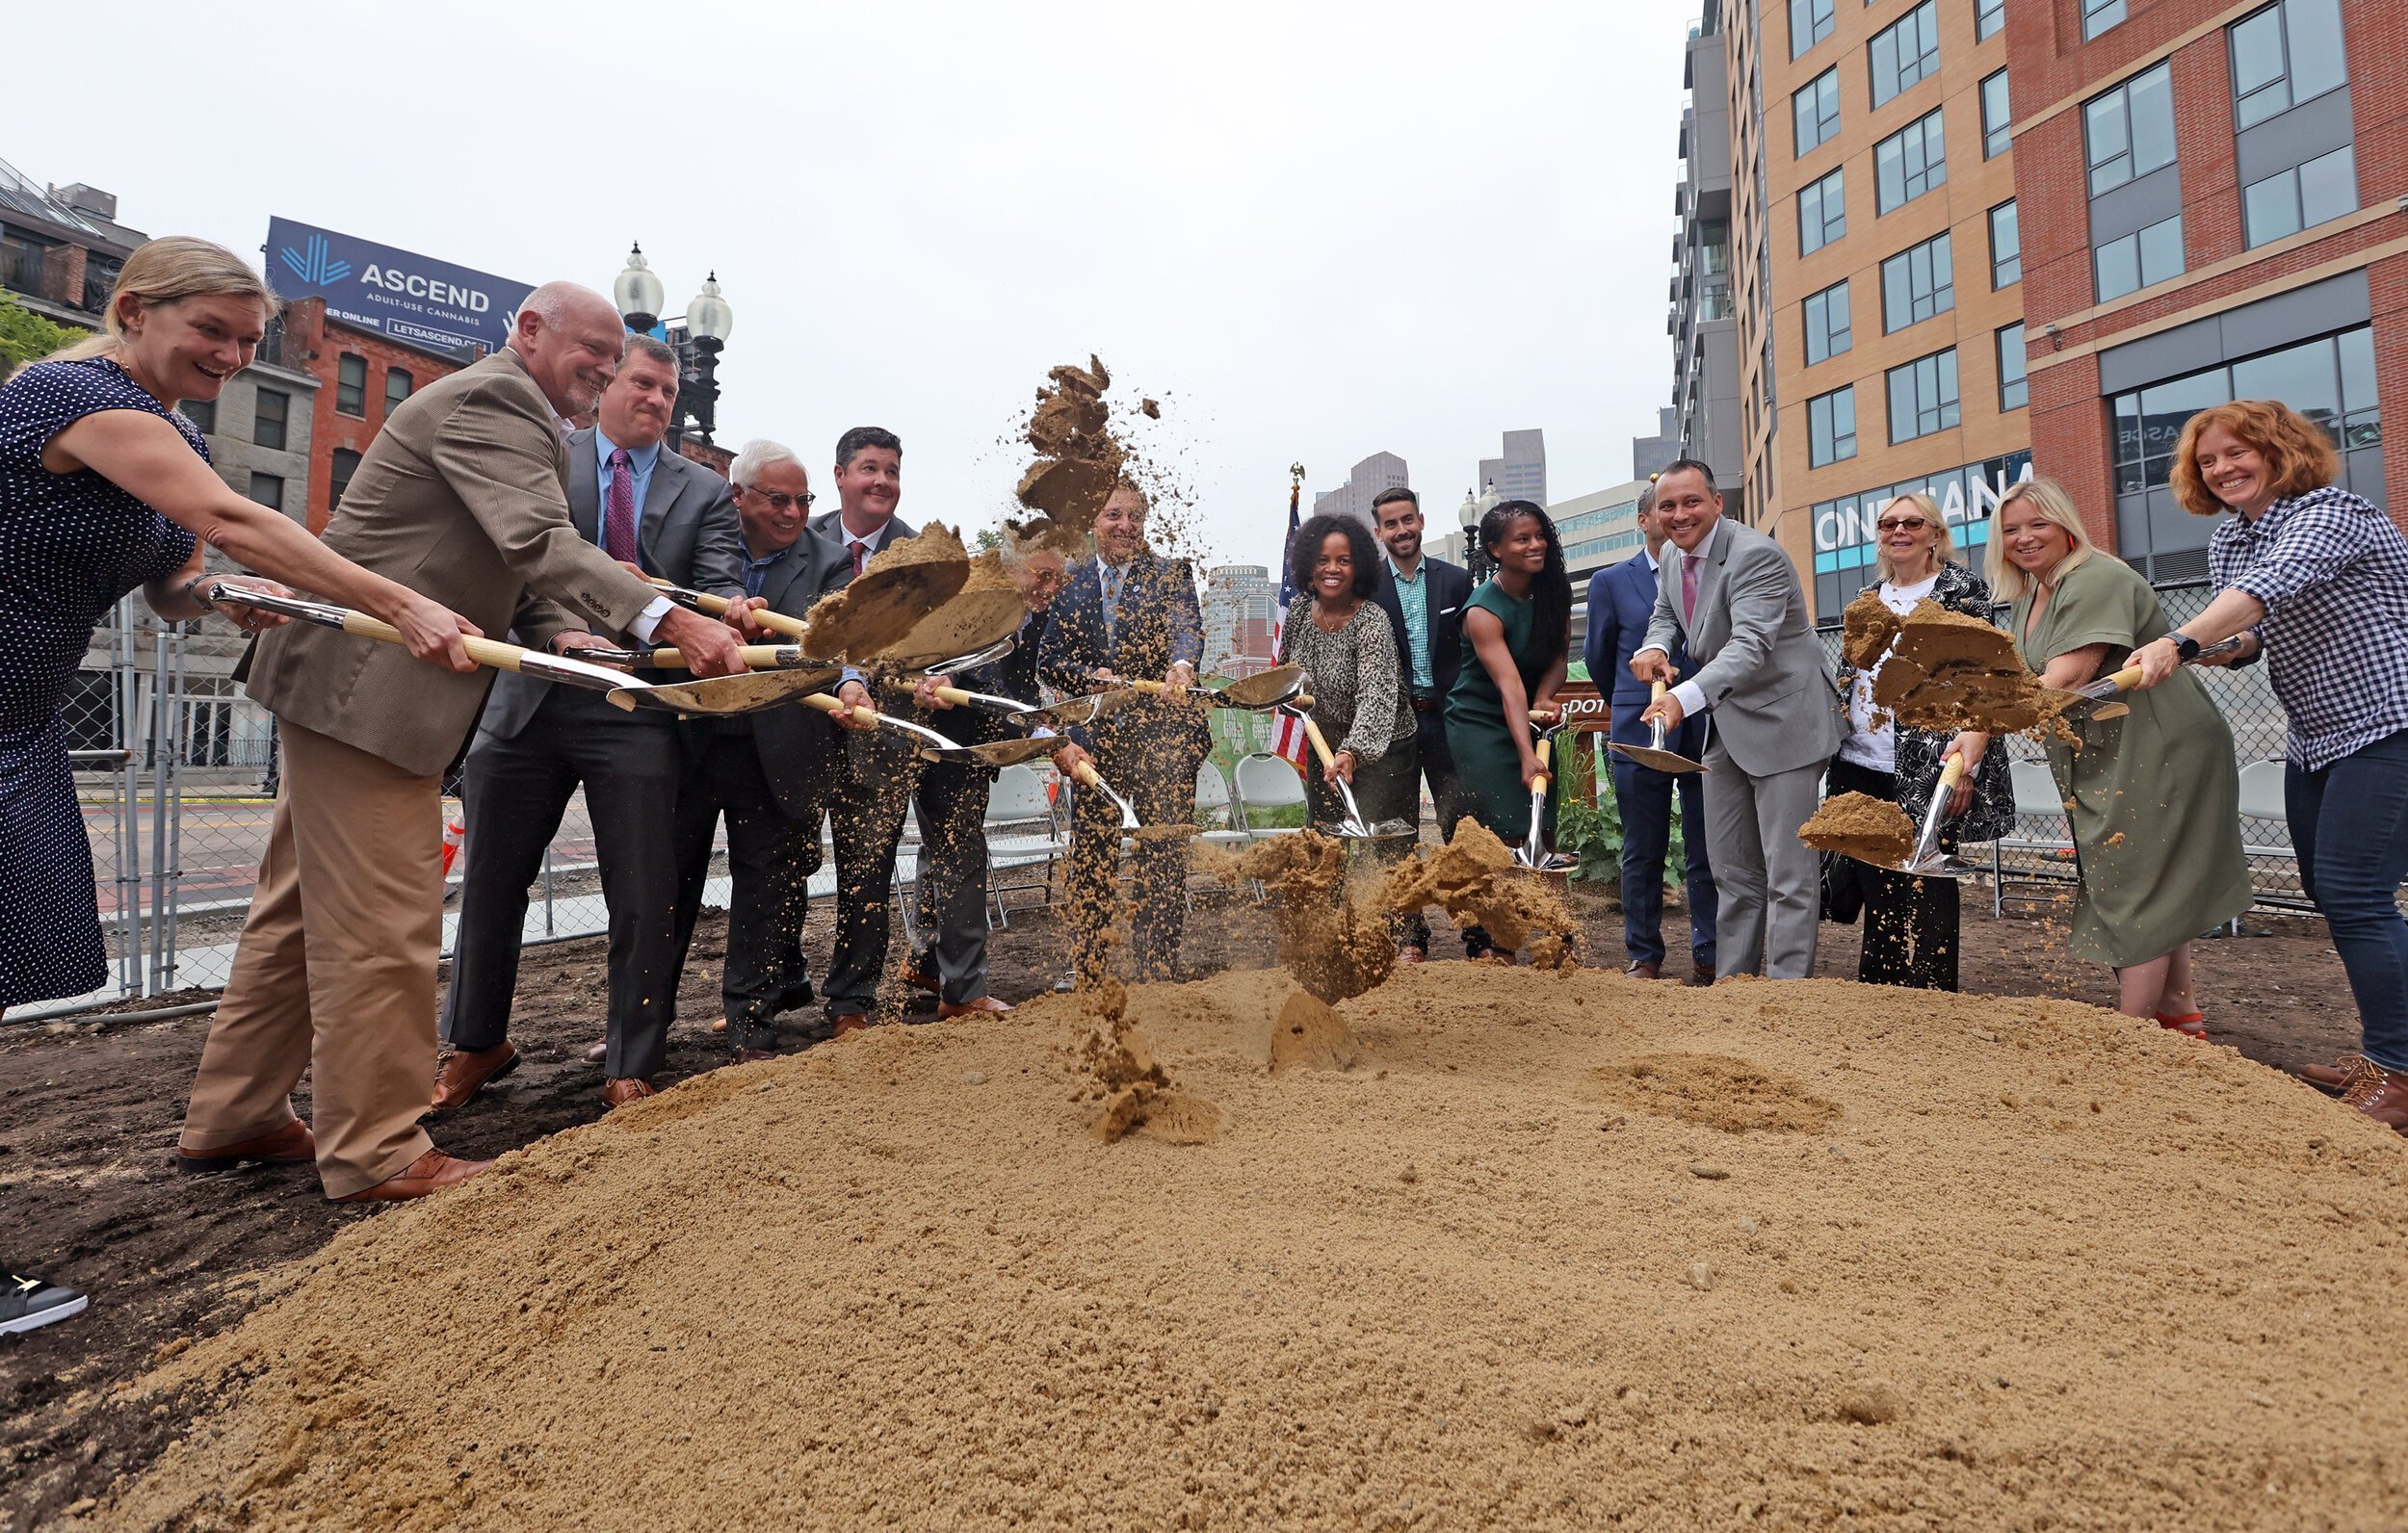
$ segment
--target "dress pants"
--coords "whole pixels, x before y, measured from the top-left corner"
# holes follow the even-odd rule
[[[528,893],[573,792],[583,783],[609,918],[606,1076],[648,1079],[663,1068],[678,976],[674,932],[676,878],[672,824],[682,766],[675,731],[662,723],[634,720],[595,693],[555,685],[519,733],[507,739],[481,737],[468,752],[464,776],[465,870],[451,984],[443,1014],[443,1038],[457,1050],[491,1049],[505,1040],[514,995]]]
[[[2304,887],[2326,920],[2361,1016],[2364,1055],[2387,1070],[2408,1071],[2408,928],[2397,904],[2396,892],[2408,874],[2408,731],[2386,736],[2313,772],[2288,765],[2285,779],[2287,818]]]
[[[1667,953],[1662,934],[1663,874],[1669,848],[1671,814],[1676,792],[1683,819],[1689,942],[1694,969],[1711,975],[1716,965],[1717,893],[1709,851],[1703,775],[1665,773],[1616,754],[1610,757],[1623,841],[1620,863],[1620,890],[1625,919],[1625,942],[1629,960],[1662,966]]]
[[[1415,710],[1416,734],[1412,745],[1414,774],[1401,817],[1418,823],[1420,783],[1426,782],[1441,841],[1450,839],[1470,808],[1447,738],[1443,706]],[[1430,928],[1422,911],[1404,912],[1399,923],[1399,944],[1428,949]],[[1484,928],[1475,925],[1462,930],[1467,951],[1477,951],[1491,945]]]
[[[1857,977],[1860,982],[1955,991],[1959,988],[1961,896],[1957,881],[1947,877],[1921,878],[1859,862],[1853,870],[1864,895],[1864,928]],[[1826,792],[1855,792],[1898,803],[1897,776],[1839,757],[1830,763]],[[1952,852],[1956,843],[1943,830],[1941,848]]]
[[[826,1013],[830,1018],[872,1013],[889,950],[893,875],[904,819],[922,766],[892,730],[874,733],[848,732],[839,740],[844,755],[828,815],[837,869],[837,936],[824,989]]]
[[[1412,822],[1418,818],[1419,779],[1412,738],[1393,741],[1377,761],[1359,762],[1351,785],[1357,805],[1368,824],[1396,818]],[[1317,758],[1309,760],[1305,781],[1308,814],[1315,824],[1336,823],[1348,818],[1344,800],[1323,778]],[[1353,860],[1348,872],[1355,876],[1384,875],[1385,868],[1410,856],[1414,844],[1412,841],[1374,842]],[[1400,943],[1427,947],[1428,927],[1418,911],[1390,913],[1389,934]]]
[[[782,808],[765,774],[748,721],[739,717],[704,720],[700,754],[690,759],[677,802],[674,838],[677,871],[675,952],[681,972],[705,892],[713,835],[722,816],[726,818],[731,893],[721,988],[730,1049],[772,1049],[777,1015],[809,993],[799,933],[807,911],[808,881],[822,864],[819,803],[800,818]],[[814,775],[813,786],[825,786],[824,775]]]
[[[270,837],[231,973],[204,1046],[180,1139],[183,1151],[199,1155],[278,1130],[296,1118],[288,1097],[305,1070],[311,1074],[318,1169],[327,1196],[340,1198],[396,1176],[432,1146],[419,1124],[432,1099],[435,1063],[435,986],[442,920],[440,777],[415,775],[337,741],[282,720],[282,778]]]
[[[1206,750],[1191,735],[1188,712],[1132,709],[1094,728],[1090,748],[1098,772],[1128,800],[1143,825],[1173,825],[1192,822],[1196,776]],[[1109,972],[1109,931],[1122,923],[1121,904],[1113,888],[1123,839],[1118,810],[1105,794],[1072,786],[1072,835],[1066,891],[1074,941],[1074,967],[1083,984],[1100,978]],[[1126,938],[1139,980],[1170,979],[1178,970],[1186,911],[1185,887],[1190,844],[1177,838],[1138,839],[1131,853],[1131,906],[1126,919]]]
[[[1820,907],[1820,854],[1798,840],[1797,832],[1816,811],[1825,761],[1760,777],[1742,772],[1714,730],[1702,763],[1710,768],[1704,793],[1710,859],[1717,889],[1717,976],[1761,973],[1775,979],[1811,977],[1819,933]]]
[[[915,796],[923,840],[918,849],[914,896],[922,946],[937,978],[940,1001],[963,1004],[987,995],[987,903],[989,872],[985,819],[994,774],[991,769],[963,763],[924,764]]]

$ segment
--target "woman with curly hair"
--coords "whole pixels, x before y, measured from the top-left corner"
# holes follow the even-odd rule
[[[1351,517],[1318,514],[1299,526],[1288,551],[1289,579],[1297,591],[1281,629],[1278,660],[1302,666],[1311,676],[1312,718],[1331,746],[1332,762],[1306,772],[1308,806],[1313,820],[1327,823],[1347,818],[1335,784],[1348,783],[1366,820],[1419,821],[1414,746],[1415,723],[1402,687],[1400,659],[1387,616],[1373,598],[1380,566],[1369,527]],[[1411,843],[1401,839],[1389,845],[1390,856],[1402,856]]]
[[[1921,878],[1849,860],[1843,869],[1863,895],[1865,926],[1858,981],[1953,991],[1958,989],[1960,911],[1958,883],[1947,877]],[[1863,665],[1844,667],[1839,679],[1848,702],[1850,732],[1825,774],[1825,794],[1856,792],[1895,802],[1919,828],[1936,791],[1951,735],[1901,727],[1872,701],[1872,687],[1886,654]],[[1925,600],[1987,623],[1992,603],[1988,583],[1953,558],[1955,550],[1945,517],[1931,496],[1918,492],[1893,498],[1877,514],[1875,554],[1882,580],[1866,590],[1901,616]],[[1942,844],[1951,851],[1960,842],[1995,840],[2013,824],[2011,780],[2003,760],[1985,773],[1977,748],[1967,752],[1969,772],[1955,786],[1946,808]]]
[[[2408,870],[2408,539],[2380,508],[2336,484],[2342,467],[2326,432],[2283,403],[2244,400],[2191,416],[2174,456],[2170,482],[2177,501],[2195,515],[2232,514],[2210,539],[2210,575],[2220,592],[2198,616],[2134,653],[2144,689],[2162,685],[2204,646],[2239,635],[2239,664],[2265,656],[2272,689],[2289,715],[2285,790],[2287,819],[2303,884],[2327,921],[2362,1017],[2362,1050],[2301,1075],[2384,1125],[2408,1133],[2408,930],[2395,897]]]
[[[1531,501],[1503,501],[1483,515],[1476,535],[1495,564],[1495,574],[1468,599],[1462,617],[1462,665],[1444,706],[1448,740],[1460,774],[1470,815],[1509,844],[1525,841],[1530,828],[1530,786],[1540,770],[1531,718],[1534,713],[1552,722],[1559,714],[1553,694],[1564,680],[1568,660],[1571,588],[1557,532],[1544,511]]]

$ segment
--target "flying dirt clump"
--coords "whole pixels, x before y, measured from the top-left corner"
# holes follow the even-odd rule
[[[1204,1142],[1218,1129],[1219,1111],[1212,1104],[1179,1093],[1154,1055],[1152,1043],[1126,1016],[1127,992],[1117,979],[1108,978],[1077,994],[1090,1024],[1066,1050],[1074,1075],[1082,1081],[1076,1099],[1102,1104],[1088,1130],[1098,1140],[1112,1144],[1142,1126],[1174,1142]]]
[[[1849,791],[1830,796],[1798,831],[1799,841],[1819,850],[1828,850],[1880,867],[1894,868],[1905,863],[1914,851],[1916,841],[1914,827],[1901,808],[1892,801]]]
[[[1899,617],[1883,602],[1876,588],[1869,588],[1846,606],[1843,613],[1843,656],[1846,663],[1857,671],[1868,671],[1879,663],[1899,633]]]
[[[1390,871],[1378,901],[1389,910],[1418,910],[1430,903],[1440,904],[1458,924],[1484,926],[1500,951],[1510,953],[1529,942],[1534,966],[1570,972],[1577,962],[1567,936],[1577,925],[1555,888],[1514,863],[1512,853],[1494,833],[1471,818],[1464,818],[1444,847],[1418,850],[1413,859],[1397,864]]]
[[[882,663],[908,667],[933,663],[974,652],[1016,633],[1028,608],[1004,565],[1000,552],[988,551],[968,559],[967,577],[955,594],[925,613],[901,639],[877,652]]]
[[[1352,887],[1346,844],[1310,829],[1261,841],[1220,867],[1224,880],[1255,879],[1279,895],[1277,958],[1306,991],[1323,1002],[1336,1002],[1363,993],[1384,981],[1394,970],[1397,949],[1386,923],[1386,907],[1372,889]]]
[[[1110,427],[1110,408],[1103,397],[1112,379],[1101,360],[1091,355],[1086,368],[1066,364],[1050,369],[1048,383],[1039,388],[1026,439],[1038,455],[1023,474],[1015,492],[1017,500],[1039,516],[1015,530],[1022,535],[1074,555],[1124,473],[1128,452]]]
[[[939,608],[955,599],[972,575],[968,555],[958,536],[941,523],[930,523],[916,536],[894,540],[868,560],[859,577],[812,607],[799,643],[805,653],[818,660],[868,662],[903,642]]]
[[[1902,727],[1940,732],[1969,729],[1999,733],[2027,732],[2056,724],[2065,698],[2048,693],[2021,659],[2009,635],[1983,619],[1951,611],[1925,598],[1898,622],[1897,646],[1882,663],[1871,690],[1873,704],[1889,711]]]

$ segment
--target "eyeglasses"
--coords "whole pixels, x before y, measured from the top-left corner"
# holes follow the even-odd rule
[[[1931,525],[1927,518],[1917,516],[1885,518],[1876,522],[1878,532],[1886,533],[1898,531],[1915,532]]]
[[[778,492],[762,491],[756,488],[746,487],[746,492],[767,501],[773,509],[782,514],[792,507],[798,505],[807,511],[816,500],[816,493],[806,492],[798,496]]]

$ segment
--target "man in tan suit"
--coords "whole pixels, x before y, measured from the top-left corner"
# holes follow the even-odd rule
[[[436,1152],[417,1120],[428,1110],[436,1059],[436,964],[441,935],[440,776],[479,717],[490,675],[421,665],[404,650],[303,624],[263,638],[251,668],[250,694],[278,716],[284,760],[282,788],[249,920],[197,1071],[178,1155],[187,1170],[315,1158],[327,1197],[350,1201],[421,1196],[484,1168]],[[563,417],[591,410],[623,352],[625,327],[608,300],[574,284],[553,283],[526,299],[508,349],[421,391],[394,409],[353,476],[324,540],[360,564],[449,604],[481,631],[515,630],[526,644],[558,650],[596,642],[563,607],[610,631],[684,649],[698,675],[742,669],[735,633],[675,607],[577,532],[568,514]],[[288,1098],[306,1067],[313,1077],[313,1124],[299,1122]]]

